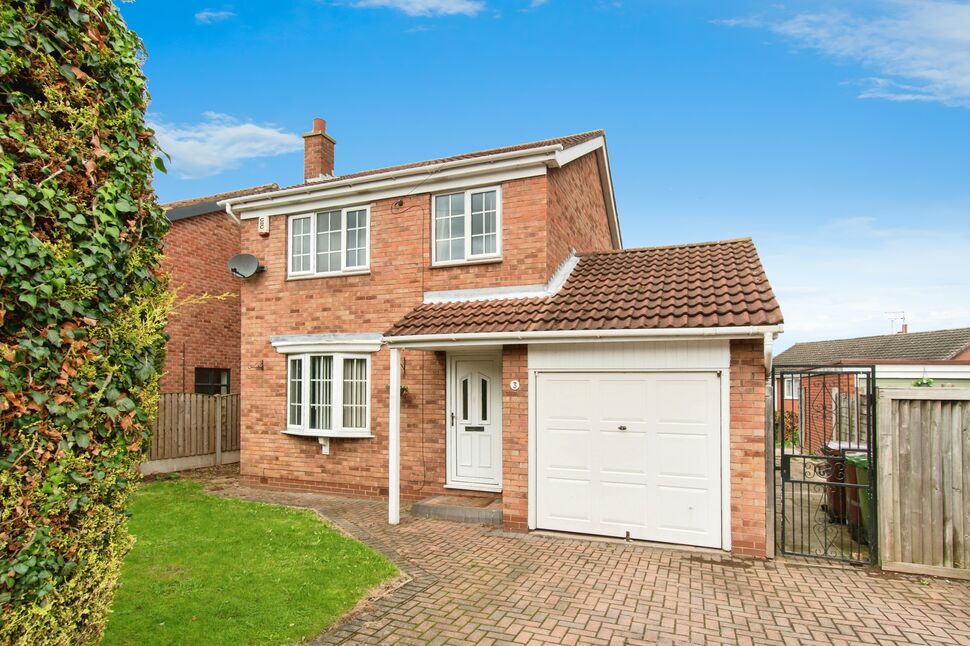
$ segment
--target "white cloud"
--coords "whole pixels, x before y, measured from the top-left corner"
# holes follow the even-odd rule
[[[881,227],[871,218],[855,218],[826,223],[818,229],[806,231],[797,237],[764,237],[757,240],[765,267],[785,316],[785,332],[779,340],[779,350],[801,341],[841,338],[891,333],[886,311],[905,311],[911,331],[970,326],[970,272],[967,268],[967,251],[970,247],[970,233],[949,227],[931,228],[899,228]]]
[[[233,12],[228,10],[218,10],[204,9],[204,10],[197,12],[194,17],[199,24],[210,24],[228,19],[237,15]]]
[[[182,178],[198,178],[212,175],[237,167],[245,161],[256,158],[280,155],[301,150],[303,146],[302,138],[296,134],[286,132],[273,125],[241,122],[232,116],[213,112],[204,112],[205,121],[195,124],[174,124],[151,118],[148,125],[154,129],[161,148],[171,157],[170,168]]]
[[[390,8],[398,10],[410,16],[461,15],[475,16],[485,8],[485,2],[478,0],[357,0],[352,2],[352,6],[363,8]]]
[[[881,14],[863,16],[842,10],[823,11],[778,18],[761,17],[728,19],[715,22],[729,27],[761,27],[785,37],[802,47],[814,49],[834,58],[858,62],[875,71],[875,76],[855,81],[862,86],[859,98],[878,98],[899,101],[932,101],[951,106],[970,107],[970,3],[932,0],[893,0],[880,4]]]

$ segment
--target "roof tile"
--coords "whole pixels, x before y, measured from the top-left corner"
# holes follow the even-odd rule
[[[499,154],[514,152],[560,144],[565,148],[570,148],[588,141],[605,135],[605,131],[601,129],[587,132],[509,146],[459,154],[450,156],[373,169],[365,170],[343,175],[314,180],[286,187],[279,190],[286,190],[303,186],[324,186],[330,182],[359,178],[377,174],[437,165],[438,164]]]
[[[950,360],[970,346],[970,327],[952,329],[906,333],[800,343],[779,354],[773,362],[778,365],[797,366],[825,365],[840,361],[861,360],[881,361],[885,360],[922,361],[935,361]]]
[[[751,238],[736,240],[661,247],[582,253],[576,266],[559,292],[549,297],[485,300],[423,304],[414,309],[388,331],[387,336],[502,332],[557,331],[622,329],[678,329],[700,327],[726,327],[780,324],[784,320]]]

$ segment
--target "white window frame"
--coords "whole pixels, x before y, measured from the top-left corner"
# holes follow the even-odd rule
[[[323,352],[287,354],[286,397],[286,434],[316,437],[371,437],[372,387],[371,356],[367,353]],[[310,359],[317,356],[332,357],[331,429],[309,429],[310,373]],[[365,414],[366,426],[362,428],[343,428],[343,413],[344,363],[345,359],[361,359],[365,361],[366,369],[365,400]],[[294,359],[301,359],[301,425],[290,425],[290,383],[293,376],[291,366]]]
[[[783,385],[784,389],[783,394],[783,398],[787,400],[796,400],[800,399],[800,376],[796,375],[785,375],[783,378]]]
[[[501,186],[484,186],[461,190],[445,191],[431,195],[431,206],[430,231],[432,266],[437,267],[462,265],[493,261],[502,258],[502,219],[503,203]],[[446,260],[438,261],[437,256],[436,221],[436,211],[437,197],[464,193],[464,258],[457,260]],[[471,255],[471,194],[476,193],[481,193],[494,191],[496,195],[496,251],[492,253],[487,253]]]
[[[360,274],[369,273],[372,255],[371,250],[371,232],[373,224],[370,205],[359,205],[346,207],[322,209],[318,211],[289,215],[287,223],[287,243],[286,247],[287,261],[287,278],[305,278]],[[332,271],[320,272],[316,271],[317,255],[317,213],[340,211],[340,269]],[[367,261],[364,265],[347,267],[347,213],[351,211],[365,211],[367,220],[365,249]],[[293,257],[292,253],[294,229],[293,222],[302,218],[310,218],[310,270],[296,272],[293,268]]]

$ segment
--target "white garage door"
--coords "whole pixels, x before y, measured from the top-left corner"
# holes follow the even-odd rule
[[[719,377],[714,373],[583,373],[539,373],[537,380],[537,525],[545,529],[624,537],[647,540],[721,548],[720,435]]]

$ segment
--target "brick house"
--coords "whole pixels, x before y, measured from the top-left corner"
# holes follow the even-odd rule
[[[855,448],[866,444],[866,420],[862,417],[867,406],[858,399],[867,396],[874,387],[908,387],[920,383],[935,387],[970,386],[970,328],[960,328],[912,332],[904,325],[901,331],[894,334],[798,343],[778,355],[773,364],[788,371],[777,377],[775,408],[795,417],[798,443],[806,453],[819,454],[826,445]],[[868,384],[871,377],[852,368],[872,367],[875,384]],[[829,370],[820,374],[807,372],[808,367]]]
[[[240,283],[241,308],[242,478],[247,483],[287,489],[389,497],[389,523],[399,523],[400,500],[414,501],[435,495],[499,498],[507,530],[547,529],[717,547],[746,555],[765,556],[767,542],[765,388],[771,342],[781,330],[782,316],[750,239],[623,251],[604,132],[598,131],[335,177],[334,142],[319,119],[305,136],[305,182],[288,188],[220,200],[230,217],[240,222],[240,251],[256,255],[266,270]]]
[[[217,200],[279,188],[274,184],[163,204],[171,226],[164,239],[164,254],[161,265],[162,271],[170,275],[170,287],[178,290],[178,300],[204,295],[231,295],[224,299],[184,305],[172,312],[166,331],[169,337],[166,347],[166,364],[160,383],[160,393],[203,392],[213,394],[238,393],[240,372],[240,320],[239,281],[233,278],[226,268],[227,259],[239,253],[240,237],[239,226],[227,217]]]

